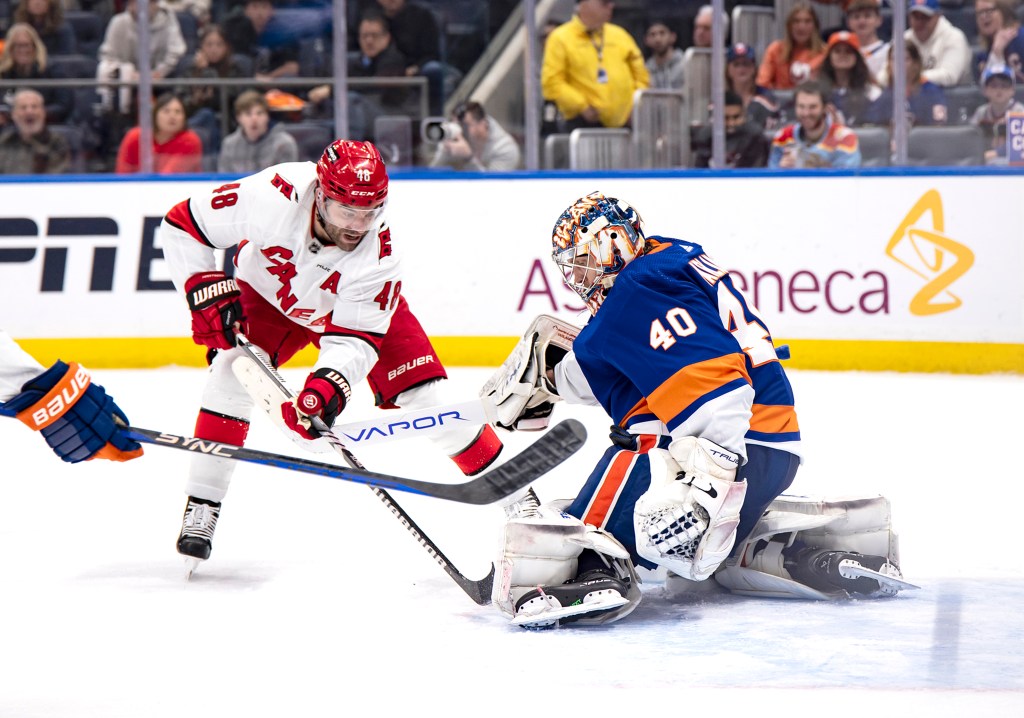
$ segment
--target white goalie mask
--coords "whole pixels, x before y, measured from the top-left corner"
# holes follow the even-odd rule
[[[642,221],[638,212],[624,201],[594,192],[578,200],[563,212],[554,226],[552,237],[552,257],[568,286],[582,298],[592,314],[596,312],[619,272],[643,251],[645,240]]]

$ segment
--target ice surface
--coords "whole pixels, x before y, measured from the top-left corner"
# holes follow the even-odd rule
[[[906,577],[924,587],[891,600],[824,603],[753,599],[716,594],[672,598],[658,582],[646,583],[644,603],[628,619],[607,627],[530,632],[511,627],[495,609],[471,603],[364,486],[245,464],[239,466],[218,527],[213,556],[187,584],[173,544],[180,525],[187,454],[151,445],[137,462],[64,465],[17,421],[0,421],[0,441],[5,449],[0,540],[4,569],[0,631],[0,718],[469,715],[706,715],[711,711],[761,716],[1024,716],[1024,577],[1018,513],[1024,502],[1024,476],[1013,452],[1021,440],[1024,377],[793,372],[807,459],[790,493],[821,494],[883,493],[891,498]],[[138,426],[190,435],[205,372],[190,369],[95,372]],[[467,576],[483,577],[496,547],[502,514],[498,506],[463,506],[395,492],[397,499]],[[363,463],[375,470],[437,480],[462,480],[451,464],[423,439],[358,450]],[[543,499],[572,496],[605,446],[608,420],[600,411],[558,405],[555,417],[577,416],[587,425],[591,438],[581,452],[535,486]],[[263,416],[255,416],[249,446],[286,453],[299,452]],[[471,397],[490,370],[453,370],[452,399]],[[353,420],[374,413],[365,385],[345,418]],[[506,435],[511,450],[523,448],[530,435]],[[291,370],[284,374],[296,385],[307,371]]]

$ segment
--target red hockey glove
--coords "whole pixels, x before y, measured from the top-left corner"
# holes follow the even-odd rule
[[[303,437],[310,440],[318,438],[322,435],[311,426],[310,417],[320,417],[329,428],[351,398],[351,389],[346,379],[337,371],[327,368],[321,368],[309,376],[302,390],[294,401],[282,403],[281,408],[282,416],[288,427]]]
[[[192,329],[194,343],[216,349],[229,349],[235,347],[235,324],[243,320],[242,309],[239,299],[240,292],[234,279],[227,277],[223,271],[197,273],[188,279],[185,285],[185,292],[189,307],[192,312]]]

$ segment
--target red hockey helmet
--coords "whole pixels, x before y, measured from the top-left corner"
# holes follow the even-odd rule
[[[335,140],[325,150],[317,165],[317,175],[321,189],[326,197],[349,206],[372,207],[380,204],[386,199],[388,191],[388,176],[383,159],[377,148],[370,142],[343,140]]]

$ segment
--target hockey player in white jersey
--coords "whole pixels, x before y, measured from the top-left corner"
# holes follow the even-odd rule
[[[194,433],[197,437],[238,445],[245,443],[253,402],[230,368],[240,353],[234,335],[240,330],[279,367],[310,342],[319,347],[319,358],[295,401],[281,405],[281,418],[301,444],[319,437],[309,417],[320,417],[329,427],[351,399],[351,387],[367,377],[380,407],[417,409],[443,403],[438,386],[447,373],[403,296],[401,263],[385,218],[389,180],[381,154],[372,143],[336,139],[325,150],[319,162],[283,163],[180,202],[167,213],[159,232],[173,280],[191,310],[194,342],[209,348],[210,371]],[[188,496],[177,548],[190,563],[210,557],[213,535],[234,466],[233,462],[203,455],[194,456],[185,488]],[[479,473],[495,459],[503,444],[489,425],[454,431],[436,440],[465,474]],[[235,248],[233,279],[217,268],[214,250]]]
[[[95,458],[126,462],[143,454],[142,448],[137,442],[124,436],[121,428],[129,424],[124,413],[100,385],[93,383],[88,371],[75,362],[68,364],[59,360],[48,370],[18,346],[5,331],[0,330],[0,416],[16,417],[33,430],[40,432],[55,454],[70,464]]]

